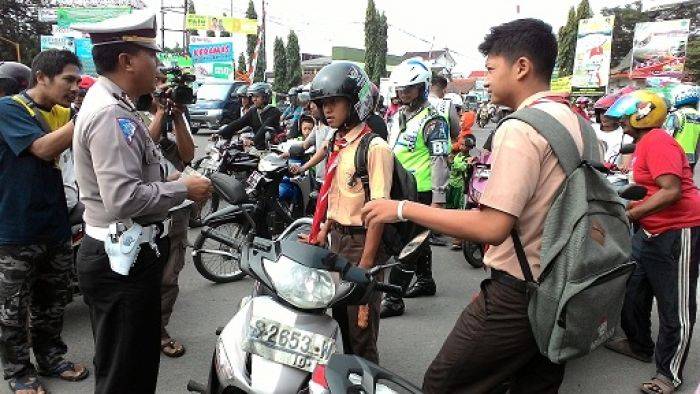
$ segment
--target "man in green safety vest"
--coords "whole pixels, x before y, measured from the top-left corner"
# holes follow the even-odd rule
[[[427,101],[431,78],[430,68],[418,58],[412,58],[404,61],[393,70],[390,79],[403,105],[391,123],[389,134],[389,144],[397,158],[405,168],[415,176],[419,202],[436,206],[443,206],[446,200],[446,188],[449,176],[447,157],[450,152],[450,128],[446,119]],[[418,255],[415,267],[404,264],[393,268],[389,277],[389,283],[401,286],[406,291],[415,270],[417,281],[406,293],[405,297],[433,296],[436,292],[436,286],[432,276],[432,256],[429,244]],[[405,308],[402,298],[386,295],[382,302],[381,317],[400,316]]]
[[[672,95],[675,102],[673,104],[677,109],[669,114],[664,124],[664,128],[673,136],[683,149],[693,170],[698,159],[698,152],[700,149],[700,112],[697,108],[698,102],[700,98],[700,87],[693,85],[680,85],[672,88]]]

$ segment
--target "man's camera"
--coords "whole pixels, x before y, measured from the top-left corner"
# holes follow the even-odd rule
[[[193,89],[188,85],[196,81],[196,76],[192,74],[183,73],[181,68],[177,67],[169,67],[167,68],[160,68],[161,73],[168,76],[170,81],[168,89],[161,91],[154,92],[155,97],[163,100],[170,99],[176,104],[195,104],[195,97]]]
[[[179,105],[194,104],[196,100],[193,89],[188,85],[196,81],[196,76],[192,74],[183,73],[181,68],[177,67],[159,68],[160,73],[169,77],[169,83],[152,94],[147,94],[139,97],[136,106],[137,110],[142,111],[148,111],[151,107],[154,98],[158,100],[163,104],[169,99],[174,103]]]

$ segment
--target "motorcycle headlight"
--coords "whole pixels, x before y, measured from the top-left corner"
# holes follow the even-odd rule
[[[208,116],[218,116],[222,115],[222,109],[210,109],[212,110],[208,110],[207,113]]]
[[[297,263],[282,254],[277,262],[264,259],[264,267],[271,279],[278,294],[288,302],[297,307],[304,309],[314,309],[326,307],[332,300],[335,295],[335,283],[330,273],[326,271],[310,268]]]
[[[232,380],[234,376],[233,368],[231,363],[227,355],[223,342],[219,339],[217,342],[215,357],[214,361],[217,374],[222,381],[226,382]]]

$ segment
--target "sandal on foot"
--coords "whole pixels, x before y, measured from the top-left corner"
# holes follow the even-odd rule
[[[29,375],[19,378],[15,378],[9,381],[10,390],[13,394],[17,394],[21,392],[29,393],[34,394],[47,394],[47,392],[36,377],[31,375]]]
[[[161,349],[162,353],[169,357],[174,358],[179,358],[185,354],[185,348],[182,344],[177,341],[173,339],[170,339],[165,342],[161,343]]]
[[[633,351],[627,338],[618,338],[616,339],[612,339],[605,343],[605,347],[608,349],[646,363],[652,363],[652,356]]]
[[[647,394],[670,394],[675,392],[675,387],[672,381],[664,376],[659,374],[658,374],[649,381],[642,383],[642,386],[640,387],[641,391]]]
[[[89,374],[89,370],[83,365],[79,363],[75,363],[64,360],[49,371],[42,371],[38,374],[42,376],[58,378],[65,381],[74,382],[80,381],[86,379]]]

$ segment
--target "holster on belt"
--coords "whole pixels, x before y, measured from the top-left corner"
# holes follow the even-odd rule
[[[115,273],[126,276],[128,275],[131,268],[135,262],[141,247],[143,231],[143,227],[135,222],[128,230],[123,223],[118,222],[110,224],[108,234],[104,241],[105,250],[110,262],[110,267]]]

